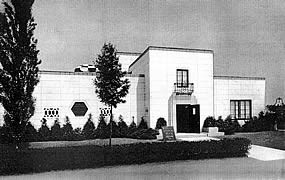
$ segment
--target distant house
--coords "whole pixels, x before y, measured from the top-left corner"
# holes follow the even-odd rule
[[[265,103],[265,78],[257,77],[213,76],[214,56],[214,52],[210,50],[161,47],[150,46],[142,53],[118,53],[119,59],[122,65],[122,69],[128,71],[126,75],[131,84],[129,92],[126,98],[127,102],[119,105],[114,111],[114,118],[118,119],[118,115],[122,115],[125,121],[129,124],[134,120],[138,124],[143,116],[150,127],[154,128],[159,117],[167,119],[168,125],[174,126],[174,130],[179,133],[186,132],[201,132],[204,120],[208,116],[220,116],[225,117],[229,115],[234,119],[241,120],[249,119],[257,114],[264,109]],[[83,127],[90,112],[93,116],[96,125],[99,114],[109,116],[109,108],[103,105],[96,96],[93,80],[96,76],[95,68],[90,65],[81,65],[75,69],[75,72],[45,71],[40,71],[40,82],[36,88],[34,94],[37,100],[35,114],[30,121],[38,128],[41,124],[40,119],[46,118],[50,126],[57,117],[62,123],[65,116],[69,117],[74,127]]]

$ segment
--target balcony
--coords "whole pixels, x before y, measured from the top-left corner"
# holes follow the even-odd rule
[[[174,83],[174,93],[176,93],[176,95],[191,95],[194,91],[194,83]]]

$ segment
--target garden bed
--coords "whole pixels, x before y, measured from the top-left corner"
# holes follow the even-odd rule
[[[76,169],[93,168],[112,165],[133,164],[137,164],[153,162],[193,159],[217,158],[236,157],[246,156],[250,146],[250,140],[243,138],[235,138],[233,139],[223,139],[219,141],[211,141],[189,142],[184,141],[170,142],[153,142],[115,145],[111,146],[99,146],[93,145],[64,147],[57,147],[38,149],[28,149],[30,148],[16,150],[2,147],[0,158],[0,174],[16,174],[41,172],[55,170]]]

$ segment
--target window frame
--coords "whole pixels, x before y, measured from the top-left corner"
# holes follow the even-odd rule
[[[187,69],[176,69],[176,83],[177,87],[188,87],[189,85],[189,70]],[[183,76],[184,72],[186,72],[186,82],[184,82],[184,77],[183,79],[184,75]],[[181,81],[178,81],[179,73],[180,71],[181,73]]]
[[[241,120],[247,120],[252,118],[252,100],[250,99],[237,99],[239,100],[233,99],[235,100],[230,100],[230,114],[232,119]],[[241,109],[241,102],[243,102],[243,109]],[[234,107],[232,107],[232,103],[234,103]],[[240,110],[243,110],[243,114],[241,113],[242,111]],[[246,105],[248,104],[249,106]]]

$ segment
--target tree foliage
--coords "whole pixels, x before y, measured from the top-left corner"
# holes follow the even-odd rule
[[[128,131],[128,127],[126,123],[123,119],[123,117],[121,114],[119,117],[118,127],[120,135],[123,137],[127,136]]]
[[[51,133],[49,127],[47,125],[47,120],[44,118],[41,120],[42,124],[38,131],[39,133],[40,139],[43,141],[48,141],[50,138]]]
[[[128,79],[123,79],[124,75],[125,77],[125,72],[123,72],[121,68],[121,64],[119,63],[119,59],[117,55],[117,51],[115,47],[110,43],[106,44],[106,42],[101,50],[101,54],[99,54],[96,60],[95,65],[96,70],[97,74],[94,83],[96,87],[96,92],[101,102],[102,102],[108,106],[110,106],[116,108],[117,104],[126,102],[123,98],[128,94],[129,86],[130,86],[129,81]]]
[[[68,116],[66,116],[65,119],[65,125],[64,123],[62,129],[63,139],[66,140],[72,140],[74,135],[74,133],[72,125]]]
[[[99,122],[96,130],[95,131],[96,138],[98,138],[103,139],[108,138],[108,137],[110,133],[108,131],[107,122],[106,124],[105,119],[103,115],[100,115],[99,118]]]
[[[88,119],[83,128],[82,134],[83,134],[86,139],[91,139],[93,137],[94,129],[95,131],[95,126],[92,120],[92,114],[89,114],[89,115]]]
[[[62,130],[60,126],[59,120],[57,119],[55,119],[54,123],[51,128],[51,140],[62,140]]]
[[[142,116],[141,119],[141,120],[138,126],[138,129],[148,129],[148,126],[146,122]]]
[[[5,110],[4,120],[10,134],[14,142],[20,142],[26,127],[31,116],[33,116],[35,108],[35,100],[32,95],[35,87],[39,83],[38,72],[38,66],[41,62],[37,57],[39,52],[36,47],[37,41],[34,37],[34,31],[36,26],[31,11],[34,0],[11,0],[10,3],[6,2],[3,2],[4,8],[4,12],[0,12],[0,64],[1,62],[0,71],[0,102],[3,106]]]

